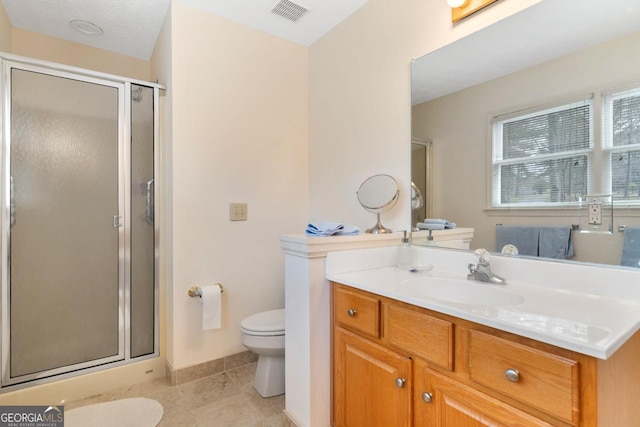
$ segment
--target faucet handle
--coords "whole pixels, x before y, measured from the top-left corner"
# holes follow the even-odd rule
[[[490,255],[488,251],[483,248],[479,248],[474,251],[474,254],[478,256],[478,264],[487,265],[489,264],[490,259]]]

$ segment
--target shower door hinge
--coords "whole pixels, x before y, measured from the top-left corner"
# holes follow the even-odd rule
[[[122,218],[122,216],[118,215],[114,215],[113,218],[113,226],[114,228],[118,228],[122,226],[121,220]]]

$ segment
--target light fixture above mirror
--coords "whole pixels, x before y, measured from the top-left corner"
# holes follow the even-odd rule
[[[456,22],[484,8],[497,1],[498,0],[447,0],[448,5],[452,8],[452,22]]]
[[[447,0],[449,7],[453,8],[457,8],[466,6],[469,2],[469,0]]]

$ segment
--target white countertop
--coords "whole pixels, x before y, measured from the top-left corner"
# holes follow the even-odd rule
[[[304,234],[293,234],[280,236],[281,247],[285,253],[311,258],[324,257],[331,251],[351,250],[361,248],[373,248],[400,244],[403,234],[400,230],[389,234],[377,234],[361,233],[357,235],[311,236]],[[434,240],[445,246],[448,242],[459,240],[469,243],[473,237],[474,229],[467,227],[457,227],[453,229],[432,231]],[[423,244],[427,242],[428,231],[412,232],[413,240],[418,244]]]
[[[329,253],[327,260],[327,279],[390,298],[509,332],[602,359],[607,359],[640,328],[640,271],[629,269],[590,265],[495,257],[491,261],[494,272],[506,278],[507,286],[488,284],[467,280],[467,264],[476,258],[468,252],[428,248],[415,248],[419,265],[434,265],[432,270],[413,273],[395,268],[396,247],[385,248]],[[443,288],[452,298],[433,297],[429,285]],[[454,294],[460,289],[460,299]]]

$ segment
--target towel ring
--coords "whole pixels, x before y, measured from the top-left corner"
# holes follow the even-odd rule
[[[188,295],[193,298],[195,297],[202,298],[202,288],[198,286],[194,285],[195,286],[191,286],[188,290]],[[214,284],[220,288],[220,292],[223,293],[224,291],[222,284],[218,283]]]

